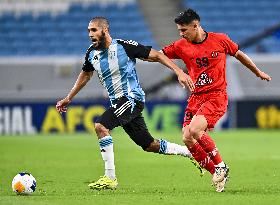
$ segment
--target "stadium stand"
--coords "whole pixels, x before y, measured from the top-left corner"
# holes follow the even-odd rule
[[[146,0],[47,0],[0,0],[0,101],[23,99],[31,100],[44,99],[56,99],[61,97],[73,84],[81,68],[84,53],[90,43],[86,29],[89,20],[95,15],[103,15],[109,18],[111,22],[111,32],[113,37],[136,40],[142,43],[158,48],[157,44],[165,45],[171,42],[169,33],[165,31],[175,27],[174,38],[178,39],[178,32],[173,21],[173,12],[164,9],[156,4],[154,0],[148,4]],[[227,0],[217,2],[213,0],[178,0],[184,5],[177,8],[177,1],[174,0],[174,10],[180,11],[187,7],[191,7],[198,11],[202,18],[202,25],[207,31],[224,32],[237,42],[248,42],[248,38],[263,33],[268,28],[280,23],[280,2],[271,0],[237,0],[233,1]],[[234,61],[234,58],[229,58],[228,65],[228,92],[231,99],[240,99],[248,97],[257,98],[269,97],[279,97],[280,81],[274,80],[268,84],[257,81],[250,72],[244,71],[244,67]],[[178,86],[177,78],[173,78],[170,71],[155,63],[144,63],[140,61],[137,65],[137,71],[148,99],[158,98],[185,99],[185,92],[180,94],[174,86]],[[279,76],[279,55],[273,53],[280,53],[280,31],[276,31],[253,46],[244,48],[245,52],[251,52],[257,65],[272,76]],[[87,86],[77,98],[86,99],[91,97],[98,98],[104,98],[103,89],[95,78],[91,81],[91,85]],[[160,33],[156,43],[154,39],[156,35],[151,33],[150,28],[155,33]],[[148,11],[144,11],[143,7],[157,7]],[[164,14],[169,18],[163,18],[158,14]],[[170,25],[161,23],[170,21]],[[156,29],[154,25],[161,25]],[[253,55],[252,53],[266,53]],[[172,87],[165,88],[168,84]]]
[[[146,45],[158,47],[145,21],[137,2],[132,0],[128,0],[116,1],[108,0],[100,2],[96,1],[68,1],[64,0],[60,1],[36,1],[27,0],[23,1],[0,1],[0,11],[1,15],[0,20],[0,55],[4,56],[17,55],[83,55],[89,44],[87,30],[87,26],[90,19],[95,16],[105,16],[111,21],[111,33],[114,38],[132,39]]]
[[[202,24],[207,31],[210,31],[227,33],[234,41],[239,42],[249,37],[257,34],[265,29],[280,23],[280,1],[270,0],[237,0],[233,1],[229,0],[220,1],[210,0],[205,1],[199,0],[184,0],[183,3],[184,7],[190,7],[199,12],[202,20]],[[244,49],[246,52],[255,53],[265,52],[272,53],[280,52],[280,30],[260,41],[256,44]]]

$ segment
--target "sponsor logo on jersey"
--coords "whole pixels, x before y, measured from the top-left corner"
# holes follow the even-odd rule
[[[93,57],[94,62],[95,61],[98,61],[99,59],[97,55]]]
[[[213,82],[213,79],[209,77],[207,73],[203,72],[199,77],[195,85],[198,86],[202,86],[210,84]]]

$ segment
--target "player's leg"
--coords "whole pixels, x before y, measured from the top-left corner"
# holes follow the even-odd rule
[[[104,176],[106,176],[110,179],[112,180],[116,180],[115,168],[114,157],[113,143],[113,139],[109,131],[105,126],[100,123],[96,123],[95,126],[95,130],[97,134],[99,142],[100,150],[102,158],[104,162],[104,167],[105,171]]]
[[[207,123],[207,129],[213,129],[217,121],[223,116],[227,109],[227,94],[224,92],[214,92],[205,96],[208,100],[204,102],[198,110],[196,114],[196,115],[200,116],[199,115],[203,116]],[[213,139],[211,138],[207,132],[203,132],[203,134],[197,138],[198,142],[208,154],[212,160],[214,162],[215,166],[224,167],[225,165]]]
[[[188,100],[188,104],[185,110],[185,115],[184,119],[182,133],[183,131],[183,141],[188,148],[195,160],[204,168],[212,174],[214,173],[215,169],[215,168],[212,161],[194,137],[192,132],[191,134],[190,129],[190,124],[193,120],[193,118],[200,107],[203,103],[204,99],[197,95],[191,95]],[[193,133],[195,129],[198,130],[204,131],[204,130],[207,126],[207,122],[203,121],[198,124],[193,122],[192,126],[192,131]]]
[[[142,149],[148,152],[153,152],[163,154],[176,155],[180,155],[186,157],[191,157],[191,155],[188,149],[184,146],[179,145],[175,143],[168,142],[167,140],[161,139],[154,139],[148,130],[144,119],[142,115],[142,110],[139,110],[138,115],[132,120],[128,123],[124,125],[123,126],[123,127],[125,131],[136,144],[142,147]]]
[[[223,161],[219,151],[213,139],[209,136],[208,132],[204,132],[202,136],[198,139],[197,140],[198,142],[205,151],[209,156],[213,162],[215,166],[224,167],[225,165],[225,163]]]
[[[128,114],[124,119],[129,120],[130,118],[129,114],[133,103],[131,103],[127,98],[123,97],[116,102],[116,106],[112,107],[105,111],[95,124],[95,129],[97,136],[99,140],[100,149],[103,161],[104,161],[105,172],[104,176],[97,181],[93,183],[89,184],[89,187],[95,189],[108,189],[106,188],[112,189],[116,188],[118,184],[115,172],[114,154],[113,147],[113,140],[111,134],[110,136],[110,131],[116,127],[121,125],[122,121],[122,117],[124,113]]]
[[[191,157],[190,153],[186,147],[173,143],[168,142],[165,140],[157,140],[153,138],[148,130],[144,119],[142,115],[142,112],[144,108],[144,103],[139,101],[135,100],[135,105],[133,111],[130,116],[131,120],[123,122],[122,126],[126,132],[130,137],[137,145],[141,146],[143,150],[150,152],[153,152],[165,154],[175,154],[184,156],[189,157]]]
[[[151,152],[168,155],[179,155],[185,157],[190,158],[192,163],[194,164],[199,171],[202,176],[204,172],[204,171],[193,159],[191,154],[187,148],[186,146],[179,145],[175,143],[172,143],[166,140],[162,139],[154,139],[151,135],[147,128],[146,124],[143,117],[141,113],[139,113],[139,115],[130,122],[123,126],[123,127],[126,132],[130,137],[137,145],[141,146],[144,151]]]
[[[185,124],[185,126],[183,129],[183,140],[185,144],[188,148],[194,158],[200,165],[200,166],[204,168],[212,174],[216,173],[215,172],[215,167],[213,162],[205,151],[198,142],[197,140],[204,132],[204,131],[207,127],[207,121],[202,117],[204,116],[197,116],[195,115],[192,119],[189,125]]]
[[[95,131],[97,135],[99,142],[100,150],[102,158],[104,162],[104,167],[105,171],[104,175],[100,179],[95,182],[89,184],[88,186],[92,189],[98,189],[96,190],[105,189],[114,189],[116,188],[118,184],[115,172],[114,154],[113,145],[113,141],[112,137],[110,133],[110,128],[116,127],[118,124],[117,120],[115,120],[111,109],[107,109],[100,118],[98,122],[99,123],[95,123]]]
[[[215,172],[213,175],[212,181],[214,186],[216,187],[216,191],[219,192],[225,191],[224,190],[225,186],[227,181],[228,181],[229,175],[229,168],[223,161],[217,148],[213,139],[205,132],[201,137],[197,140],[201,146],[208,154],[211,159],[214,163],[215,167]]]
[[[185,127],[184,132],[184,141],[188,147],[194,158],[198,161],[200,165],[206,169],[213,175],[212,180],[213,184],[215,187],[217,192],[222,192],[228,179],[228,172],[229,170],[227,166],[221,167],[219,167],[215,166],[212,160],[205,150],[204,148],[206,147],[210,149],[210,146],[213,154],[213,150],[216,146],[212,139],[207,141],[209,143],[205,143],[205,141],[201,140],[202,137],[204,139],[205,135],[205,131],[203,131],[207,128],[208,124],[206,118],[202,115],[195,115],[192,119],[190,125]],[[201,141],[203,141],[202,145],[201,143],[200,145]]]
[[[154,139],[148,130],[146,126],[146,124],[142,115],[139,115],[130,122],[123,126],[123,127],[126,132],[130,137],[137,145],[141,146],[144,151],[157,153],[171,155],[180,155],[186,157],[191,157],[191,155],[188,149],[184,146],[179,145],[175,143],[168,142],[167,140],[161,139]]]
[[[195,130],[192,130],[193,134],[197,141],[204,150],[209,156],[215,165],[215,172],[212,179],[217,191],[220,192],[224,190],[224,186],[228,178],[229,169],[223,161],[214,141],[208,134],[207,132],[202,132],[200,133]],[[213,129],[217,121],[223,116],[226,111],[227,107],[227,96],[225,92],[216,92],[209,94],[207,98],[208,100],[203,103],[197,112],[195,118],[202,118],[200,121],[204,120],[207,124],[207,129]],[[197,135],[194,133],[198,133]]]

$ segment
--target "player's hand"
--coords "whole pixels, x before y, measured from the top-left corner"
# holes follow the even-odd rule
[[[67,106],[70,104],[71,100],[70,102],[69,97],[68,99],[67,97],[57,102],[56,106],[56,110],[61,113],[64,112],[68,111],[67,110]]]
[[[183,88],[187,87],[190,92],[193,92],[195,88],[195,86],[192,80],[189,75],[185,73],[182,71],[178,76],[178,80],[181,85]]]
[[[261,78],[263,80],[270,81],[272,79],[269,75],[264,72],[260,71],[257,75],[257,77]]]

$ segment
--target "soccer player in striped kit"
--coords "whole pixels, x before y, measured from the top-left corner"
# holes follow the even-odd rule
[[[91,78],[94,72],[96,72],[102,85],[104,86],[108,93],[111,104],[111,107],[107,109],[95,124],[95,128],[99,141],[101,154],[105,164],[105,175],[95,182],[88,184],[90,188],[99,190],[102,189],[115,189],[118,184],[115,172],[113,145],[113,140],[110,131],[118,126],[122,126],[125,131],[136,144],[140,146],[146,151],[169,155],[180,155],[191,159],[191,160],[202,173],[203,171],[199,165],[195,164],[189,151],[186,146],[182,146],[162,139],[158,140],[153,138],[147,128],[142,113],[144,107],[145,95],[139,83],[135,68],[136,58],[145,59],[149,61],[158,62],[168,67],[176,73],[180,84],[192,91],[194,87],[193,83],[189,76],[186,74],[162,53],[155,50],[148,46],[144,46],[134,41],[128,40],[112,39],[109,33],[109,23],[107,19],[103,17],[95,17],[89,22],[88,31],[92,43],[86,52],[84,64],[76,82],[69,94],[63,99],[57,102],[56,108],[60,112],[66,112],[67,107],[73,98],[86,84]]]
[[[238,45],[230,39],[227,35],[220,33],[208,32],[204,31],[200,24],[200,17],[193,9],[188,9],[179,14],[175,19],[179,33],[182,38],[161,49],[165,55],[171,59],[182,59],[186,65],[189,75],[195,84],[195,88],[188,100],[188,104],[185,110],[185,116],[183,126],[183,140],[195,159],[201,166],[207,170],[213,175],[212,180],[217,192],[223,192],[228,178],[229,167],[224,162],[213,140],[209,135],[207,131],[213,129],[217,121],[223,116],[227,109],[228,101],[226,89],[226,72],[225,68],[227,55],[233,56],[255,74],[259,79],[270,81],[271,77],[259,69],[246,54],[239,50]]]

